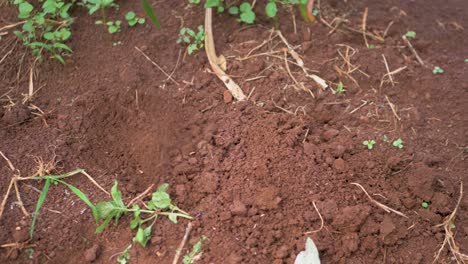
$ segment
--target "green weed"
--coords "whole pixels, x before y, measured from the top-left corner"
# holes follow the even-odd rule
[[[208,239],[206,238],[208,237],[202,236],[200,240],[196,243],[193,246],[191,252],[184,256],[183,260],[183,264],[192,264],[197,256],[201,254],[202,250],[201,251],[202,247],[204,241]]]
[[[37,221],[38,214],[44,203],[48,194],[51,183],[55,185],[62,184],[69,188],[73,193],[87,205],[90,207],[93,217],[97,224],[99,219],[98,210],[83,192],[74,186],[64,181],[63,179],[84,172],[82,169],[78,169],[64,174],[58,175],[48,175],[41,177],[37,176],[30,179],[37,180],[44,180],[45,182],[44,186],[42,190],[36,205],[35,212],[33,213],[33,217],[31,226],[30,231],[30,236],[32,239]]]
[[[195,51],[204,47],[204,42],[205,36],[206,34],[202,25],[198,25],[198,32],[195,33],[195,31],[189,28],[185,27],[181,28],[179,35],[179,37],[176,42],[179,43],[184,43],[189,44],[187,50],[189,55],[190,55]]]
[[[339,81],[336,88],[335,92],[339,94],[341,94],[345,93],[346,89],[345,91],[344,86],[342,82],[340,81]]]
[[[118,20],[116,21],[107,21],[105,24],[107,28],[107,31],[111,34],[113,34],[121,31],[121,27],[122,21]],[[104,24],[104,21],[100,20],[98,20],[94,23],[97,25],[101,25]]]
[[[437,66],[435,66],[432,72],[434,73],[432,74],[443,74],[444,72],[444,71],[441,67]]]
[[[398,140],[393,141],[392,145],[395,147],[400,148],[398,149],[403,149],[404,145],[402,144],[404,143],[402,139],[400,138],[396,139]]]
[[[160,22],[159,21],[154,10],[150,4],[149,4],[148,0],[143,0],[142,4],[145,14],[149,17],[152,22],[158,29],[161,28]]]
[[[376,141],[374,140],[365,140],[364,142],[363,140],[363,145],[368,146],[366,147],[370,150],[372,150],[374,146],[376,143]]]
[[[131,11],[130,11],[126,14],[125,18],[130,26],[132,27],[138,24],[143,24],[145,23],[145,19],[144,18],[140,18],[136,16],[135,12]]]
[[[426,202],[422,202],[421,205],[424,209],[427,209],[429,206],[430,205]]]
[[[110,7],[119,8],[119,7],[115,2],[114,4],[114,0],[81,0],[83,1],[79,4],[84,6],[88,9],[88,13],[91,15],[95,13],[96,11],[100,10],[102,18],[100,19],[103,21],[103,25],[107,23],[106,18],[105,9]]]
[[[228,13],[232,15],[239,15],[239,19],[243,22],[249,24],[253,24],[255,20],[256,16],[254,12],[252,10],[251,4],[248,2],[243,2],[239,7],[235,6],[232,6],[228,9]]]
[[[62,52],[67,52],[71,53],[73,51],[64,43],[71,35],[71,31],[70,26],[73,21],[68,12],[72,4],[62,0],[45,0],[40,7],[36,9],[27,0],[16,0],[12,3],[18,7],[18,18],[25,20],[21,31],[14,31],[15,35],[22,40],[24,46],[30,48],[33,55],[41,62],[43,58],[43,52],[47,51],[64,65],[65,62],[62,56]]]
[[[177,223],[179,217],[189,219],[193,219],[190,215],[173,204],[167,190],[169,186],[168,184],[163,184],[152,194],[152,198],[150,202],[148,202],[147,209],[141,209],[138,205],[134,205],[132,208],[128,208],[122,201],[122,195],[118,188],[118,184],[116,181],[111,190],[112,201],[100,202],[96,204],[99,219],[105,220],[96,228],[96,233],[101,233],[110,223],[113,219],[117,223],[121,216],[129,212],[133,212],[133,219],[130,224],[130,229],[137,229],[137,233],[133,239],[133,241],[145,246],[151,237],[152,228],[159,216],[167,216],[172,223]],[[142,215],[146,215],[147,217],[143,219]]]
[[[125,250],[121,252],[117,259],[117,262],[120,264],[125,264],[129,263],[129,261],[131,257],[129,253],[129,249],[130,250],[132,246],[131,244],[127,246]]]
[[[415,38],[416,36],[416,32],[414,31],[409,31],[404,35],[408,38]]]

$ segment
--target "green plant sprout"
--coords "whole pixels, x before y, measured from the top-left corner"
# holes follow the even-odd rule
[[[179,37],[176,42],[179,43],[185,43],[189,44],[187,48],[188,54],[190,55],[195,51],[204,47],[204,41],[206,33],[202,25],[198,25],[198,31],[196,34],[192,29],[185,27],[181,28],[179,35]]]
[[[41,7],[35,10],[34,6],[25,0],[16,0],[12,3],[18,6],[18,18],[23,19],[23,23],[22,30],[13,31],[15,35],[22,40],[24,46],[30,48],[33,55],[41,62],[43,57],[43,51],[48,51],[56,59],[65,65],[65,62],[61,54],[63,52],[73,52],[64,42],[71,36],[71,31],[70,26],[73,21],[68,13],[72,4],[61,0],[48,0],[44,1]]]
[[[408,31],[404,36],[408,38],[415,38],[416,36],[416,32],[414,31]]]
[[[255,20],[256,16],[252,9],[251,5],[247,2],[243,2],[239,7],[235,6],[231,6],[228,10],[228,13],[232,15],[239,15],[239,17],[240,21],[245,23],[248,24],[253,24]]]
[[[400,138],[396,139],[398,140],[393,141],[392,145],[395,147],[400,148],[398,149],[403,149],[404,145],[402,144],[404,143],[402,139]]]
[[[107,31],[111,34],[113,34],[121,31],[121,27],[122,21],[120,20],[116,20],[118,21],[107,21],[105,24],[107,27]],[[99,25],[104,24],[104,21],[100,20],[99,20],[94,23],[97,25]]]
[[[86,7],[87,8],[90,15],[94,14],[96,11],[100,10],[102,18],[100,19],[104,22],[101,24],[105,24],[107,23],[106,18],[105,9],[109,7],[119,8],[119,6],[113,2],[115,1],[113,0],[83,0],[80,4]]]
[[[272,18],[276,17],[278,11],[276,3],[276,0],[270,0],[266,6],[265,8],[265,12],[268,17]]]
[[[370,150],[372,150],[374,146],[376,143],[376,141],[374,140],[365,140],[364,142],[363,140],[363,145],[368,146],[366,147]]]
[[[335,92],[336,90],[336,93],[340,94],[344,94],[346,90],[345,91],[344,86],[342,82],[340,80],[338,83]]]
[[[127,246],[125,250],[120,253],[117,259],[117,263],[121,264],[125,264],[129,263],[129,261],[131,257],[129,253],[129,249],[130,250],[132,246],[131,244]]]
[[[139,242],[144,248],[151,237],[152,228],[159,216],[167,216],[172,223],[177,223],[179,217],[189,219],[193,219],[190,215],[173,204],[167,190],[169,186],[168,184],[162,184],[152,195],[152,199],[147,204],[147,209],[141,209],[138,205],[134,205],[132,208],[128,208],[123,202],[121,193],[118,189],[118,184],[116,181],[111,190],[112,201],[102,202],[97,203],[96,207],[99,219],[105,219],[98,228],[97,226],[96,233],[101,233],[110,223],[114,219],[117,224],[121,216],[129,212],[133,212],[134,219],[130,223],[130,229],[137,229],[137,233],[133,239],[134,242]],[[143,213],[148,216],[146,218],[142,218]],[[149,224],[145,223],[152,222]]]
[[[183,260],[183,264],[193,264],[197,256],[199,256],[202,252],[202,246],[204,241],[208,239],[206,238],[208,237],[202,236],[200,240],[196,243],[193,246],[191,252],[184,256]]]
[[[435,66],[432,72],[434,73],[432,74],[443,74],[444,72],[444,71],[441,67],[437,66]]]
[[[368,48],[371,49],[375,49],[375,45],[373,44],[369,44]]]
[[[429,206],[430,205],[426,202],[422,202],[421,205],[424,209],[427,209]]]
[[[145,19],[144,18],[140,18],[136,16],[135,12],[131,11],[130,11],[126,14],[125,18],[130,26],[132,27],[138,24],[143,24],[145,23]]]
[[[149,4],[148,0],[143,0],[142,4],[145,14],[149,17],[152,22],[158,29],[161,28],[160,23],[156,15],[154,10],[150,4]]]

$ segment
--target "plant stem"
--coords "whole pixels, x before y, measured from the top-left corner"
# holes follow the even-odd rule
[[[131,209],[119,207],[118,207],[114,209],[117,209],[123,211],[130,212],[134,212],[139,210],[140,212],[145,213],[157,215],[166,215],[164,216],[174,215],[188,219],[192,219],[194,218],[187,213],[178,213],[164,212],[160,212],[148,210],[136,209]],[[182,212],[181,209],[180,211]]]
[[[101,11],[103,22],[103,24],[106,24],[106,17],[104,7],[101,7]]]

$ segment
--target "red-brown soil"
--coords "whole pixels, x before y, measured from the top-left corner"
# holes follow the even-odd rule
[[[330,22],[334,17],[346,15],[348,26],[360,29],[364,9],[368,7],[367,29],[383,32],[393,20],[384,43],[368,39],[376,48],[367,50],[362,35],[339,29],[331,34],[324,23],[305,24],[295,10],[296,34],[291,13],[283,9],[280,13],[280,29],[303,57],[307,66],[329,82],[344,82],[345,94],[333,94],[330,89],[324,91],[303,76],[300,69],[291,64],[291,72],[315,94],[295,90],[281,59],[263,56],[241,61],[236,60],[269,38],[272,22],[260,15],[255,26],[241,25],[227,14],[215,15],[214,33],[218,52],[228,58],[228,72],[251,97],[244,103],[225,102],[223,84],[212,74],[205,54],[184,55],[184,47],[175,44],[181,24],[194,28],[203,22],[203,8],[185,9],[186,1],[159,1],[154,3],[162,22],[161,31],[150,24],[133,28],[124,26],[121,33],[112,36],[93,24],[95,19],[80,9],[74,10],[73,37],[69,43],[74,51],[65,66],[48,59],[35,69],[35,97],[26,106],[20,103],[28,89],[30,54],[19,43],[0,65],[0,148],[24,177],[34,172],[36,156],[48,161],[56,156],[59,173],[82,167],[108,190],[117,179],[127,202],[153,184],[169,183],[171,195],[178,206],[197,218],[184,254],[203,235],[208,237],[199,263],[292,263],[309,235],[318,245],[322,263],[431,263],[445,237],[443,228],[435,226],[453,211],[460,196],[460,183],[468,188],[468,82],[468,47],[468,2],[463,0],[437,1],[323,1],[321,14]],[[115,255],[129,245],[134,234],[128,227],[130,217],[124,217],[117,226],[112,225],[101,234],[94,234],[96,226],[86,205],[61,185],[52,187],[39,216],[34,239],[35,251],[0,249],[0,263],[83,263],[87,257],[97,263],[116,263]],[[183,236],[187,222],[183,220],[176,224],[161,218],[146,249],[135,245],[131,251],[131,263],[170,263]],[[26,241],[31,219],[23,216],[11,193],[0,223],[0,244]],[[461,251],[468,253],[468,198],[464,195],[456,216],[454,234]],[[21,182],[20,190],[27,211],[33,213],[43,182]],[[356,71],[350,74],[356,82],[344,75],[340,77],[333,67],[341,65],[347,44],[357,51],[350,61],[369,76]],[[83,190],[94,203],[109,198],[81,175],[71,177],[68,181]],[[428,67],[421,67],[400,37],[410,30],[417,32],[413,45]],[[173,75],[178,84],[170,81],[133,47],[138,47],[168,72],[173,70],[181,52],[179,64]],[[0,193],[2,198],[13,175],[4,160],[0,159]],[[360,188],[350,183],[360,183],[374,199],[405,214],[408,218],[384,211],[369,200]],[[408,68],[394,75],[395,86],[389,82],[379,85],[386,70],[381,55],[386,57],[391,71],[404,66]],[[130,9],[142,12],[139,1],[122,1],[120,11],[110,11],[109,16],[115,19]],[[15,9],[4,5],[1,9],[0,26],[16,22]],[[0,40],[0,59],[11,49],[12,33]],[[285,46],[275,39],[252,54],[281,49]],[[456,263],[445,248],[438,259],[442,263]],[[323,230],[307,235],[303,233],[319,229],[321,222],[313,202],[325,220]],[[361,143],[374,138],[378,144],[370,151]],[[390,144],[397,138],[403,138],[404,148],[399,150]],[[434,76],[431,69],[436,65],[442,67],[446,73]],[[34,115],[33,104],[44,112],[43,119]],[[259,1],[255,10],[260,14],[265,1]],[[430,203],[428,210],[421,207],[422,201]],[[122,41],[123,45],[112,47],[114,41]],[[393,104],[400,121],[389,106]],[[390,142],[383,142],[384,134]]]

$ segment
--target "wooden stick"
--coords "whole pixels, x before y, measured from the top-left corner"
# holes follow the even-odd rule
[[[187,240],[192,228],[192,222],[189,222],[186,229],[184,236],[176,251],[176,254],[173,260],[172,264],[177,264],[178,260],[179,259],[184,246]]]

